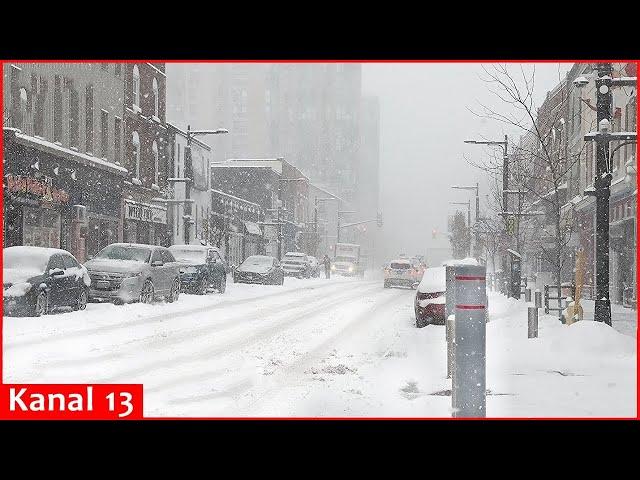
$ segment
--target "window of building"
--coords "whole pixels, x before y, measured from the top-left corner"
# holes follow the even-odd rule
[[[154,159],[154,183],[159,186],[159,154],[157,144],[155,140],[154,139],[152,146],[152,151]]]
[[[47,79],[34,77],[36,80],[36,87],[33,91],[34,99],[34,136],[44,137],[44,107],[47,89]]]
[[[101,110],[101,150],[102,158],[108,159],[108,112],[104,110]]]
[[[140,74],[137,65],[134,65],[133,70],[133,105],[139,108],[140,106]]]
[[[94,136],[93,127],[93,88],[91,84],[86,87],[85,109],[86,125],[85,124],[86,130],[85,129],[86,139],[86,146],[85,150],[87,153],[91,153],[94,151],[93,144],[93,134]]]
[[[25,88],[21,88],[19,91],[20,105],[19,109],[20,115],[19,121],[15,124],[20,128],[25,129],[27,114],[27,108],[28,96],[27,92]]]
[[[69,93],[69,143],[70,147],[78,148],[79,144],[79,96],[77,91],[71,86]]]
[[[114,161],[119,162],[121,158],[121,125],[122,121],[119,117],[115,117],[114,124]]]
[[[586,166],[585,170],[586,178],[586,185],[590,185],[594,182],[593,161],[593,142],[587,142],[586,147]]]
[[[134,131],[132,135],[133,153],[135,165],[135,178],[140,178],[140,147],[141,149],[140,142],[138,132]]]
[[[53,115],[53,142],[61,142],[62,140],[62,83],[60,75],[55,75],[54,82],[54,92]]]
[[[154,77],[152,86],[153,90],[154,110],[154,115],[159,118],[159,94],[158,83],[156,79]]]
[[[177,171],[177,178],[182,178],[180,177],[181,173],[181,146],[178,142],[177,147],[177,155],[176,159]]]

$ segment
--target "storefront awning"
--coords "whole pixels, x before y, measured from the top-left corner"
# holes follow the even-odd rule
[[[247,233],[262,236],[262,232],[260,228],[256,223],[248,221],[244,221],[244,224],[247,231]]]

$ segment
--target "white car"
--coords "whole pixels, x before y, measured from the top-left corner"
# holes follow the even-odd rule
[[[415,288],[417,283],[420,281],[419,274],[420,273],[409,260],[400,258],[392,261],[384,270],[384,288],[396,287],[399,286]]]

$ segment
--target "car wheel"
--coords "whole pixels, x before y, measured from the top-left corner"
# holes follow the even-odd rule
[[[196,293],[199,295],[205,295],[207,292],[208,285],[208,281],[206,277],[204,276],[203,276],[199,285]]]
[[[384,288],[389,288],[389,283],[386,281],[384,281]]]
[[[422,328],[427,325],[426,324],[424,320],[418,315],[416,315],[416,328]]]
[[[220,294],[224,294],[226,290],[226,275],[222,275],[220,281],[219,288],[218,286],[218,291]]]
[[[77,311],[81,311],[86,309],[87,303],[88,298],[86,289],[82,288],[79,293],[76,302],[73,306],[73,310]]]
[[[154,287],[152,281],[148,278],[144,283],[140,295],[140,299],[139,299],[141,303],[152,304],[154,297]]]
[[[167,299],[168,302],[171,303],[178,300],[180,292],[180,278],[175,278],[172,284],[171,290]],[[206,281],[205,284],[206,286]],[[205,291],[206,293],[206,288]]]
[[[38,317],[46,314],[48,310],[48,296],[46,292],[42,291],[37,295],[36,301],[34,305],[33,316]]]

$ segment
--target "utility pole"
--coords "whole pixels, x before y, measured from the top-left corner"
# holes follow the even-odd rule
[[[596,209],[595,234],[596,292],[594,320],[606,323],[611,327],[611,308],[609,292],[609,209],[610,191],[612,176],[609,165],[610,160],[609,147],[609,141],[629,141],[634,144],[637,140],[637,132],[610,132],[612,96],[611,88],[617,86],[637,87],[637,77],[630,77],[612,78],[613,68],[612,63],[599,63],[594,66],[597,76],[595,80],[596,92],[596,106],[598,131],[585,134],[584,141],[596,141],[596,174],[594,180],[593,189],[588,189],[584,194],[596,196]],[[585,77],[579,77],[573,83],[578,87],[584,86],[589,82]]]
[[[594,320],[611,325],[611,309],[609,291],[609,207],[611,176],[608,171],[607,161],[609,157],[609,141],[601,138],[596,141],[596,174],[594,182],[596,201],[596,230],[595,234],[596,246],[596,292]],[[604,120],[610,121],[612,100],[611,85],[612,63],[597,64],[597,76],[596,83],[597,99],[596,103],[597,113],[597,124]]]

